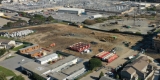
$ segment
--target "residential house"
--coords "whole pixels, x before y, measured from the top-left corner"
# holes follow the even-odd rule
[[[0,40],[0,48],[3,49],[1,48],[10,49],[11,47],[16,45],[16,42],[13,40],[1,39]]]
[[[126,65],[124,68],[121,72],[121,76],[123,79],[130,80],[136,80],[140,78],[140,79],[145,80],[146,76],[147,78],[148,73],[148,69],[152,68],[151,67],[148,62],[148,58],[147,58],[143,56],[144,57],[141,57],[136,60],[130,64]]]

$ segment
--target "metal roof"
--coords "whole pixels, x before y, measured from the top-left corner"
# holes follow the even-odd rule
[[[83,10],[85,9],[73,8],[61,8],[58,10],[69,10],[76,11]]]
[[[64,74],[59,72],[54,72],[56,73],[52,73],[48,75],[50,76],[57,80],[62,80],[66,78],[68,76]]]
[[[41,58],[37,59],[39,61],[43,61],[57,56],[57,57],[59,56],[55,53],[51,53],[53,54],[50,54]]]
[[[51,70],[50,69],[35,62],[30,62],[26,63],[20,66],[28,70],[40,75],[47,71]]]
[[[57,67],[62,65],[66,63],[71,61],[72,60],[76,59],[78,57],[74,56],[70,55],[72,56],[66,57],[66,58],[61,60],[57,62],[52,65],[48,66],[48,67],[52,69],[57,68]]]
[[[77,64],[73,65],[73,66],[68,68],[64,70],[62,70],[62,73],[69,75],[74,73],[75,72],[85,67],[85,62],[89,61],[87,60],[83,60],[83,61]]]
[[[24,48],[18,49],[21,50],[27,49],[31,47],[40,46],[37,44],[35,44]]]
[[[39,49],[38,49],[28,53],[29,54],[35,54],[35,53],[43,51],[41,48]]]

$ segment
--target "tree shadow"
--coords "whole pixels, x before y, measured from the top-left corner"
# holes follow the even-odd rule
[[[90,77],[94,80],[99,80],[97,77],[91,76]]]

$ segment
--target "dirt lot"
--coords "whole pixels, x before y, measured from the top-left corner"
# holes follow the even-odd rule
[[[112,48],[117,47],[117,54],[119,55],[123,54],[130,49],[126,47],[121,43],[124,41],[131,42],[131,44],[133,44],[139,40],[143,39],[142,38],[142,37],[130,35],[124,35],[109,33],[107,33],[96,31],[91,30],[83,28],[78,28],[71,26],[60,24],[48,24],[46,25],[37,26],[31,27],[26,27],[26,29],[30,29],[35,30],[35,33],[25,37],[26,38],[22,38],[19,40],[31,42],[35,44],[40,44],[41,47],[46,47],[50,45],[52,43],[56,43],[56,46],[52,48],[53,51],[60,50],[77,56],[85,58],[89,58],[94,55],[100,52],[98,50],[101,48],[107,51],[111,50]],[[91,44],[91,46],[92,52],[88,54],[83,54],[83,55],[77,52],[67,49],[68,47],[69,46],[75,43],[80,42],[84,42],[89,43],[92,41],[94,41],[98,43],[99,44],[95,45]],[[115,36],[118,38],[116,39],[106,39],[106,38]],[[106,42],[103,42],[99,40],[103,38],[105,38]],[[11,32],[13,31],[22,30],[22,29],[14,29],[15,30],[10,30]],[[23,27],[23,31],[24,29]]]

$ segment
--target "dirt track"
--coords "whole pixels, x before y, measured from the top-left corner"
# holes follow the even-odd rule
[[[123,35],[110,33],[95,31],[83,28],[79,28],[71,26],[60,24],[49,24],[45,25],[31,27],[27,27],[24,29],[30,29],[35,30],[35,33],[25,37],[26,38],[22,38],[19,40],[31,42],[36,44],[40,44],[41,47],[45,47],[49,46],[52,43],[56,43],[56,46],[52,48],[53,51],[60,50],[64,51],[65,52],[69,52],[67,53],[73,54],[77,56],[85,58],[89,58],[94,55],[98,53],[98,49],[102,48],[107,51],[113,48],[114,47],[118,47],[118,49],[117,53],[120,55],[125,53],[128,48],[125,47],[122,43],[123,41],[127,41],[132,43],[133,44],[139,40],[143,39],[142,38],[137,36],[129,35]],[[94,41],[99,43],[96,45],[91,45],[92,53],[91,53],[87,55],[81,55],[80,53],[66,49],[69,48],[67,47],[75,43],[80,42],[85,42],[87,43],[92,42],[90,41]],[[112,36],[117,36],[117,39],[113,41],[111,40],[112,41],[103,42],[98,39],[103,38],[107,38]],[[12,31],[23,30],[24,28],[22,29],[16,29],[10,30],[12,33]],[[95,32],[94,33],[94,34],[91,33]]]

